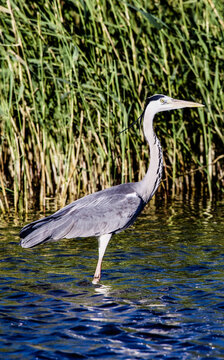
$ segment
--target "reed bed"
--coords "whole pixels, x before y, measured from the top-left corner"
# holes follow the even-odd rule
[[[34,1],[8,0],[2,2],[0,8],[0,56],[1,60],[0,77],[0,191],[0,209],[8,212],[13,201],[15,209],[26,212],[33,203],[41,208],[52,198],[56,198],[59,207],[79,196],[122,182],[137,181],[143,177],[147,169],[149,157],[148,148],[144,141],[142,132],[136,126],[128,131],[118,134],[141,114],[146,97],[155,93],[161,93],[180,98],[201,102],[206,105],[206,110],[188,110],[158,115],[155,123],[156,131],[164,149],[164,178],[160,191],[166,193],[204,192],[210,196],[214,193],[222,193],[224,180],[223,123],[224,96],[223,92],[224,68],[224,33],[223,4],[214,0],[168,1],[163,2],[138,0],[129,1],[97,0],[76,1],[46,0]]]

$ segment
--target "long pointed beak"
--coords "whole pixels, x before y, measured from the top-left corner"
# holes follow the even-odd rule
[[[189,101],[181,100],[172,99],[172,102],[171,102],[174,107],[174,108],[178,109],[176,108],[194,107],[204,107],[204,105],[199,103]]]

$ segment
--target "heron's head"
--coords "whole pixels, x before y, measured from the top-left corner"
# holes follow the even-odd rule
[[[120,134],[125,131],[139,121],[140,125],[143,120],[147,112],[149,116],[149,118],[153,119],[154,115],[159,112],[172,110],[179,109],[187,107],[202,107],[205,105],[198,103],[197,103],[190,101],[180,100],[174,99],[168,96],[160,94],[157,94],[147,98],[146,101],[145,107],[143,112],[138,119],[131,124],[126,129],[122,130],[119,134]]]
[[[159,94],[157,94],[147,98],[145,109],[150,108],[150,112],[154,113],[155,114],[162,111],[166,111],[184,108],[189,107],[202,107],[205,105],[198,103],[196,103],[191,101],[179,100],[171,98],[171,97]]]

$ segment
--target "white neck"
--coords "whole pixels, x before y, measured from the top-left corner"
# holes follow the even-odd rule
[[[148,202],[152,197],[156,191],[160,183],[162,175],[163,164],[162,149],[159,141],[154,132],[153,127],[153,123],[154,113],[150,113],[150,106],[147,106],[146,110],[144,114],[143,125],[145,137],[149,145],[150,151],[150,164],[146,174],[142,180],[136,184],[137,186],[136,190],[145,202]]]

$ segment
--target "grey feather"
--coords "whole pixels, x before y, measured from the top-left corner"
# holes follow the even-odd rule
[[[27,248],[35,246],[43,242],[68,238],[99,236],[104,234],[117,233],[131,225],[143,208],[145,204],[141,197],[136,193],[134,184],[131,183],[127,184],[123,184],[109,188],[81,198],[66,206],[52,215],[27,225],[20,232],[21,241],[20,243],[22,247]]]

